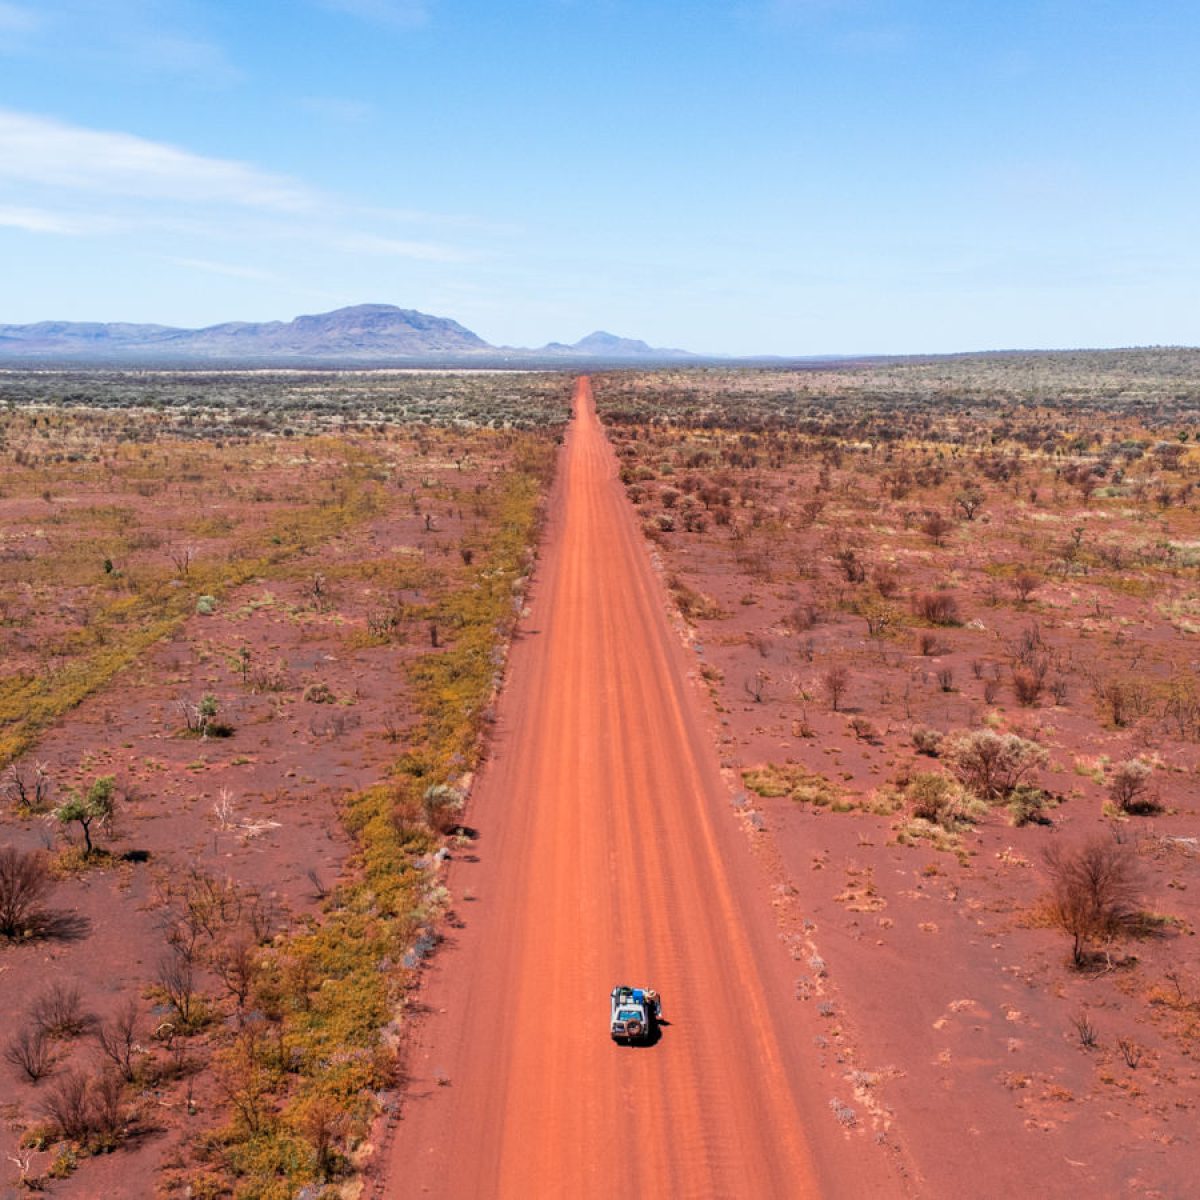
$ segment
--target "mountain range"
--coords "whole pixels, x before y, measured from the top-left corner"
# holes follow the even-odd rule
[[[454,320],[384,304],[362,304],[320,314],[300,316],[289,322],[227,322],[196,330],[154,324],[47,322],[24,325],[0,325],[0,362],[149,363],[163,364],[214,363],[292,364],[297,363],[441,363],[560,359],[611,360],[667,360],[693,357],[685,351],[653,348],[645,342],[598,331],[572,344],[553,342],[539,349],[493,346]]]

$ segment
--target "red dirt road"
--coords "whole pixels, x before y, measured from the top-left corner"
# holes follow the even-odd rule
[[[436,959],[421,997],[432,1013],[418,1028],[408,1064],[413,1078],[384,1167],[386,1196],[489,1197],[724,1197],[895,1196],[905,1190],[865,1131],[845,1132],[834,1121],[793,992],[796,966],[781,945],[767,890],[730,805],[677,635],[585,381],[580,381],[530,616],[513,651],[492,756],[476,787],[468,820],[478,828],[477,861],[456,861],[450,880],[462,926]],[[608,1037],[608,991],[618,982],[658,987],[669,1023],[653,1048],[621,1048]]]

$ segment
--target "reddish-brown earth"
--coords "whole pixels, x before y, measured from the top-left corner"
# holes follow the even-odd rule
[[[422,998],[429,1012],[412,1039],[409,1086],[378,1194],[391,1196],[520,1197],[899,1195],[904,1172],[885,1127],[843,1090],[830,1092],[818,1060],[829,1023],[797,1000],[795,978],[803,935],[790,928],[730,804],[687,655],[668,617],[666,598],[618,479],[617,465],[583,381],[552,507],[552,525],[530,612],[512,658],[491,759],[478,783],[468,818],[478,831],[475,852],[454,864],[449,882],[459,904],[449,949],[433,965]],[[669,1023],[652,1048],[623,1048],[607,1037],[608,992],[621,981],[659,988]]]

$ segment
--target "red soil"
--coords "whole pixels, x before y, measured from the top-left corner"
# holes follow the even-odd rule
[[[781,931],[764,876],[733,813],[691,676],[694,669],[668,619],[667,604],[583,381],[552,507],[554,516],[529,619],[512,655],[492,756],[478,783],[469,818],[478,829],[477,853],[454,864],[449,881],[461,902],[451,949],[434,963],[423,996],[430,1015],[415,1031],[403,1118],[386,1156],[387,1196],[725,1196],[898,1195],[905,1190],[887,1138],[823,1089],[812,1044],[827,1027],[795,995],[796,940]],[[620,981],[659,988],[670,1023],[654,1047],[630,1050],[611,1043],[606,1029],[608,991]]]

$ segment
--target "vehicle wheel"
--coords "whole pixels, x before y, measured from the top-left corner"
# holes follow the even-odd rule
[[[643,1028],[640,1022],[636,1021],[631,1021],[626,1023],[626,1032],[630,1039],[635,1039],[640,1037],[643,1032]]]

